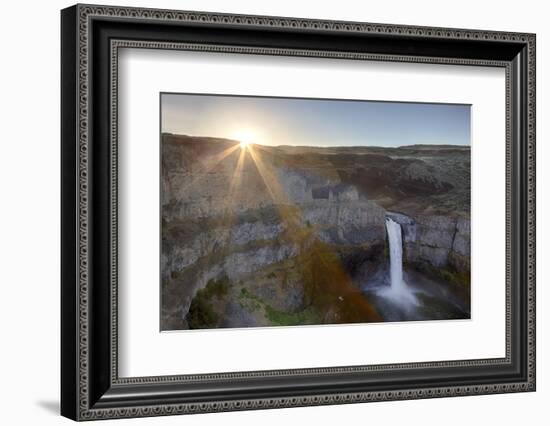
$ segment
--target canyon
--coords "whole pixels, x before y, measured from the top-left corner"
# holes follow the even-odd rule
[[[169,134],[162,134],[161,196],[161,330],[206,328],[271,326],[438,319],[469,318],[470,300],[470,146],[417,145],[394,148],[373,147],[243,146],[234,140]],[[389,219],[399,227],[404,280],[418,292],[420,308],[412,310],[395,306],[378,291],[390,283],[388,234],[386,224]]]

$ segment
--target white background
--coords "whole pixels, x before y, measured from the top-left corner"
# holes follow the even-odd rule
[[[124,377],[298,368],[463,359],[496,358],[505,356],[505,134],[505,74],[502,68],[331,60],[312,58],[228,55],[215,53],[124,49],[119,55],[119,192],[121,196],[119,204],[119,374]],[[158,333],[159,306],[159,211],[157,207],[159,198],[159,134],[158,101],[159,93],[168,91],[306,97],[318,97],[472,104],[472,319],[466,320],[270,328]],[[221,358],[218,347],[232,347]]]
[[[1,126],[0,180],[2,201],[0,212],[0,322],[2,329],[2,349],[0,353],[0,389],[2,424],[69,424],[68,420],[58,417],[59,371],[59,31],[59,10],[70,2],[52,0],[48,2],[28,1],[2,4],[2,60],[0,84]],[[549,225],[543,220],[550,216],[550,200],[544,190],[550,183],[550,171],[546,164],[550,155],[548,125],[542,121],[550,115],[547,77],[550,73],[550,29],[547,25],[547,12],[542,1],[464,1],[445,4],[439,1],[422,1],[362,2],[343,0],[325,3],[290,0],[256,2],[243,0],[149,1],[113,2],[106,0],[102,3],[157,7],[394,23],[537,32],[537,39],[538,175],[538,225],[537,229],[538,259],[538,374],[538,391],[534,393],[307,408],[149,419],[118,420],[119,424],[255,425],[260,424],[297,424],[314,422],[318,425],[331,425],[349,422],[377,424],[438,425],[474,425],[486,420],[499,425],[547,424],[550,395],[550,373],[548,343],[550,339],[549,291],[547,287],[550,270]]]

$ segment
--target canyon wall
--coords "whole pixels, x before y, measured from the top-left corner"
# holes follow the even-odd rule
[[[470,269],[470,219],[463,217],[451,215],[447,216],[439,215],[420,215],[412,217],[396,213],[387,214],[400,224],[402,228],[405,262],[425,264],[435,268],[449,267],[463,273],[469,273]]]

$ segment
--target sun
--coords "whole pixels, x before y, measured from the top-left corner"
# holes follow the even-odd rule
[[[235,140],[239,141],[241,149],[245,149],[251,144],[256,143],[258,139],[257,134],[254,130],[250,129],[243,129],[236,130],[231,137]]]

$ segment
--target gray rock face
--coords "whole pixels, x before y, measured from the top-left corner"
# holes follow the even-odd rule
[[[454,240],[452,250],[459,255],[464,256],[470,256],[470,221],[462,218],[459,218],[456,225],[456,231]]]
[[[457,270],[464,272],[469,272],[471,267],[470,256],[471,250],[470,221],[465,219],[460,218],[457,222],[456,232],[451,253],[449,259],[450,264]]]
[[[227,305],[224,313],[223,318],[220,324],[221,327],[234,328],[248,327],[262,325],[269,325],[267,324],[263,324],[259,318],[240,304],[240,303],[234,301],[230,301]]]
[[[287,168],[281,168],[283,169],[278,169],[277,174],[278,181],[287,197],[289,202],[300,204],[309,202],[313,200],[312,192],[311,188],[306,179],[302,174],[293,171]]]
[[[163,185],[171,189],[167,191],[171,196],[164,195],[163,204],[163,217],[167,220],[190,218],[204,218],[237,214],[250,209],[256,209],[273,203],[265,189],[259,190],[239,191],[238,194],[231,194],[231,184],[233,177],[233,172],[219,166],[219,171],[199,172],[195,174],[187,173],[167,173]],[[242,171],[241,181],[251,181],[251,185],[259,185],[256,174],[251,171]]]
[[[179,161],[172,160],[163,168],[162,188],[162,198],[163,218],[167,220],[182,220],[186,218],[202,218],[238,215],[250,210],[268,207],[282,202],[293,205],[307,205],[315,202],[324,204],[355,202],[361,200],[356,187],[336,182],[332,182],[328,179],[283,167],[265,174],[267,176],[276,175],[276,183],[266,182],[253,164],[245,164],[239,172],[239,176],[235,177],[236,163],[228,158],[216,163],[214,168],[208,164],[215,162],[215,157],[201,164],[189,164]],[[273,191],[283,199],[273,200]],[[276,187],[267,188],[268,184]]]
[[[409,262],[425,262],[435,267],[444,267],[450,265],[461,271],[469,270],[470,238],[470,220],[463,218],[455,218],[447,216],[435,215],[420,216],[416,219],[397,213],[388,213],[389,217],[401,224],[403,237],[405,260]],[[467,256],[467,263],[462,262]]]
[[[333,202],[353,202],[361,200],[358,190],[353,186],[331,181],[330,179],[319,176],[302,171],[293,170],[289,168],[284,167],[277,170],[277,179],[288,201],[293,204],[301,205],[305,204],[308,205],[314,202],[322,203]]]
[[[239,252],[230,254],[225,258],[224,265],[224,271],[231,280],[236,280],[244,275],[260,269],[266,266],[294,257],[298,254],[298,247],[290,245],[277,245],[262,247],[249,252]]]
[[[231,230],[231,243],[235,245],[244,245],[253,241],[262,240],[272,240],[280,234],[284,228],[283,223],[271,224],[264,224],[261,222],[249,222],[234,226]]]
[[[244,277],[274,263],[289,259],[295,257],[298,253],[298,247],[291,245],[271,245],[247,251],[238,252],[234,252],[222,258],[217,262],[208,263],[207,268],[202,268],[197,271],[190,270],[187,274],[188,268],[184,268],[178,271],[185,274],[186,278],[184,283],[179,282],[173,283],[176,287],[177,300],[171,311],[165,309],[167,315],[175,316],[180,320],[184,319],[188,312],[193,298],[198,291],[206,287],[210,280],[216,280],[222,277],[226,277],[235,282]]]
[[[442,248],[445,249],[450,250],[452,246],[456,227],[456,221],[449,217],[445,216],[428,216],[418,218],[416,222],[417,230],[416,235],[416,239],[419,244],[430,247]]]
[[[309,225],[315,225],[320,228],[319,235],[322,240],[331,244],[348,244],[352,245],[370,243],[378,241],[383,242],[385,238],[385,230],[384,226],[385,210],[372,202],[366,201],[338,201],[328,202],[316,200],[303,206],[302,214],[303,220]]]
[[[445,248],[437,247],[432,247],[420,244],[411,245],[406,246],[406,259],[410,262],[425,262],[435,267],[445,267],[448,263],[450,250]]]

